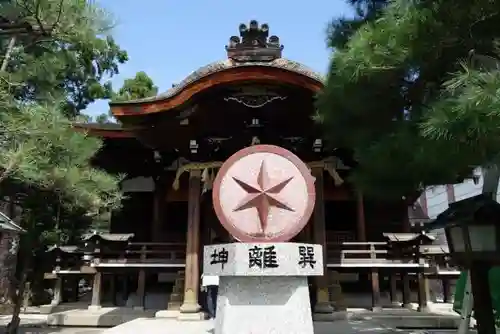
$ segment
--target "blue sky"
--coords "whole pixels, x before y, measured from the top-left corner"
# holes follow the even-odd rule
[[[239,35],[238,28],[240,23],[248,23],[252,18],[270,25],[270,35],[277,35],[284,46],[283,57],[301,62],[317,71],[325,73],[328,66],[330,53],[325,44],[327,24],[335,17],[349,16],[351,11],[345,0],[311,0],[307,1],[261,0],[241,1],[227,0],[98,0],[100,4],[113,15],[116,22],[113,34],[119,45],[128,52],[129,61],[120,67],[120,74],[112,78],[114,89],[121,87],[123,80],[134,76],[137,71],[145,71],[153,80],[161,92],[170,88],[172,84],[180,81],[193,71],[211,62],[226,58],[225,47],[231,35]],[[108,112],[107,101],[97,101],[87,109],[87,114],[96,115]]]

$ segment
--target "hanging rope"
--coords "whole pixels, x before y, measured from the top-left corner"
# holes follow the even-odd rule
[[[183,165],[177,169],[175,178],[171,187],[175,190],[179,190],[180,186],[180,177],[186,172],[194,170],[198,170],[202,171],[201,178],[203,185],[203,193],[212,189],[213,185],[218,169],[222,166],[223,162],[217,161],[213,161],[215,162],[189,163]],[[330,157],[320,161],[311,162],[307,164],[309,168],[321,168],[326,171],[333,179],[336,186],[343,185],[344,181],[337,171],[337,161],[335,157]]]
[[[215,178],[215,170],[221,167],[223,163],[221,162],[208,162],[204,163],[188,163],[182,166],[177,169],[175,178],[173,182],[172,187],[174,190],[178,190],[180,187],[180,178],[184,172],[188,172],[192,170],[198,170],[202,171],[202,177],[203,187],[204,191],[210,190],[212,185]]]

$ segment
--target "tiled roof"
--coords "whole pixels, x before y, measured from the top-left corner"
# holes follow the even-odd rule
[[[255,62],[237,62],[231,59],[227,59],[215,62],[200,68],[189,75],[181,82],[165,92],[156,96],[123,102],[113,103],[112,101],[109,105],[144,103],[167,99],[177,94],[190,84],[195,82],[202,78],[210,75],[219,72],[234,68],[243,67],[250,67],[255,66],[276,68],[300,74],[322,83],[324,82],[325,77],[302,64],[294,61],[283,58],[279,58],[271,61]]]
[[[125,234],[103,233],[88,233],[82,237],[82,240],[85,241],[89,240],[94,237],[96,236],[104,240],[109,241],[127,241],[131,240],[134,236],[134,234],[133,233]]]

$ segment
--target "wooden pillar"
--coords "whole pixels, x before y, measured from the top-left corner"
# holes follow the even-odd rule
[[[133,307],[140,310],[144,309],[145,294],[146,290],[145,291],[146,285],[146,273],[143,267],[139,270],[138,277],[138,281],[137,290],[136,292],[138,304]],[[144,244],[141,249],[141,262],[145,263],[146,255],[146,247]]]
[[[79,300],[79,282],[81,277],[79,276],[77,276],[73,278],[71,282],[73,294],[72,293],[71,300],[73,302],[78,302]]]
[[[401,272],[402,288],[402,307],[407,308],[411,308],[411,296],[410,281],[410,277],[407,271]],[[405,202],[403,217],[403,223],[402,228],[404,233],[410,233],[411,229],[408,212],[408,207]]]
[[[411,308],[411,295],[410,282],[410,278],[407,272],[403,271],[402,273],[401,271],[402,289],[402,307],[407,308]]]
[[[447,278],[445,278],[441,280],[443,289],[443,302],[446,303],[450,303],[452,299],[451,282],[451,280]]]
[[[163,188],[164,185],[158,180],[155,183],[155,187],[153,195],[153,218],[151,228],[151,240],[154,242],[158,242],[162,241],[163,237],[162,229],[163,217],[163,211],[166,203],[165,196],[165,192]]]
[[[381,304],[381,297],[380,288],[379,273],[377,268],[371,268],[370,273],[371,278],[372,296],[372,311],[376,311],[381,310],[382,305]],[[375,246],[374,244],[370,245],[370,250],[371,257],[375,262],[376,257]]]
[[[356,193],[357,197],[357,237],[358,241],[362,242],[366,242],[367,241],[366,230],[366,225],[364,207],[364,203],[363,194],[359,191]]]
[[[397,277],[395,272],[392,272],[390,275],[390,292],[390,299],[391,305],[396,306],[400,306],[397,295]]]
[[[110,273],[109,284],[109,293],[111,301],[111,303],[113,306],[117,306],[116,303],[116,275],[117,274],[113,273],[111,275]]]
[[[189,176],[188,202],[187,231],[186,262],[185,267],[184,300],[180,309],[181,313],[194,314],[198,314],[200,310],[200,306],[198,302],[199,281],[200,277],[199,272],[199,265],[198,261],[199,257],[200,229],[200,206],[201,184],[201,170],[191,170]]]
[[[419,272],[417,277],[418,283],[418,311],[421,312],[426,312],[430,309],[428,307],[429,295],[429,284],[428,279],[424,274],[423,272]]]
[[[121,279],[122,287],[121,285],[122,293],[122,298],[124,302],[125,306],[126,305],[128,300],[129,294],[129,274],[127,273],[122,276]]]
[[[323,254],[324,276],[316,276],[314,277],[316,292],[316,302],[313,308],[315,314],[333,314],[333,308],[330,301],[328,287],[327,251],[326,237],[325,209],[323,168],[313,168],[312,173],[315,178],[316,201],[314,209],[314,222],[313,226],[314,244],[320,244],[323,248]]]
[[[357,237],[358,241],[363,242],[367,242],[366,227],[366,223],[364,205],[364,197],[361,191],[357,191]],[[370,273],[369,272],[370,277],[372,292],[372,310],[376,310],[380,309],[381,305],[380,290],[379,273],[377,268],[371,268]],[[374,246],[372,244],[371,249],[371,257],[376,257]]]
[[[63,281],[61,276],[57,276],[56,280],[55,281],[54,292],[53,297],[51,302],[51,306],[56,306],[60,304],[62,300],[62,287]]]
[[[455,192],[453,184],[447,184],[446,187],[447,198],[448,204],[454,203],[456,200]]]
[[[488,263],[473,263],[470,270],[471,280],[471,285],[473,297],[473,301],[474,317],[477,322],[477,334],[496,334],[495,319],[493,311],[493,304],[491,296],[491,290],[489,282],[489,271],[491,267]]]
[[[102,273],[100,272],[96,272],[93,279],[92,295],[91,304],[89,308],[90,309],[97,309],[101,308],[102,290]]]

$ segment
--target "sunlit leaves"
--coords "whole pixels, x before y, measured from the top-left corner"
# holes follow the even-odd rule
[[[55,98],[64,98],[65,103],[63,111],[72,118],[96,99],[111,98],[112,92],[110,84],[103,82],[106,78],[118,73],[118,65],[128,61],[127,53],[118,46],[110,34],[113,23],[111,16],[92,2],[81,0],[14,0],[10,12],[14,20],[30,22],[38,33],[25,35],[18,37],[14,51],[9,62],[8,71],[13,81],[23,82],[23,86],[17,86],[12,92],[17,98],[25,100],[51,100]],[[5,54],[4,43],[0,43],[0,53]]]
[[[384,9],[373,12],[376,19],[367,20],[333,56],[326,87],[318,100],[319,117],[335,145],[352,148],[361,166],[354,172],[353,179],[357,186],[373,195],[400,198],[413,189],[435,184],[459,181],[474,166],[482,165],[498,155],[500,149],[498,111],[499,78],[497,69],[488,71],[483,67],[470,67],[470,54],[476,52],[491,57],[495,52],[495,41],[498,36],[497,22],[500,17],[500,3],[488,0],[451,2],[443,0],[429,1],[414,1],[392,0]],[[339,30],[332,31],[332,41]]]

